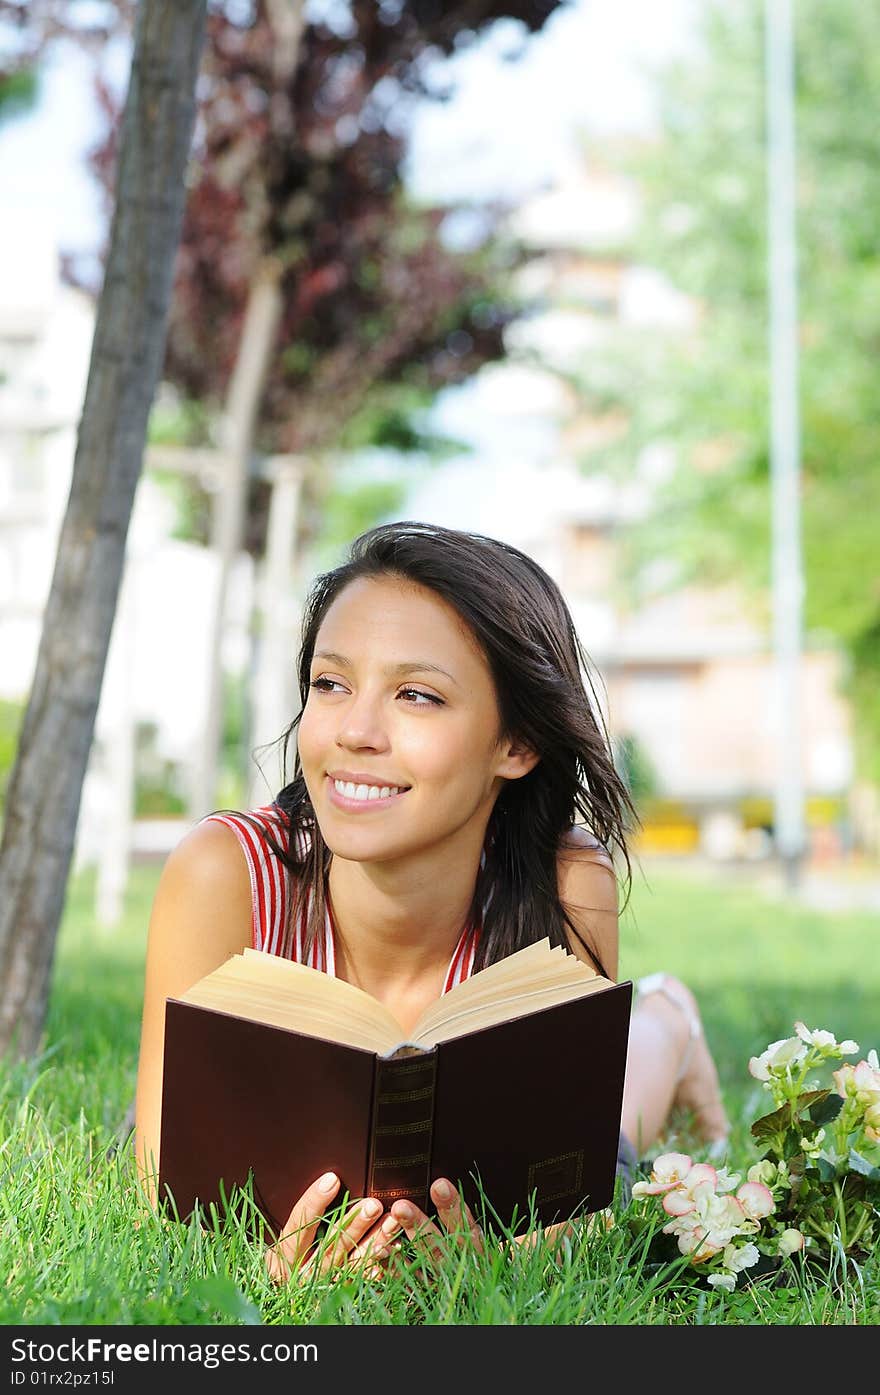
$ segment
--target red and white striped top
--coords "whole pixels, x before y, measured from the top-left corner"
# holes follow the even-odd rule
[[[249,811],[246,818],[234,813],[213,813],[204,820],[222,823],[234,832],[244,852],[252,888],[252,942],[254,948],[300,962],[336,977],[335,928],[328,900],[326,907],[324,933],[317,937],[309,952],[305,953],[305,932],[312,899],[311,890],[296,924],[287,931],[291,898],[290,873],[273,852],[255,825],[271,832],[279,846],[286,851],[290,844],[290,824],[275,804]],[[443,985],[444,993],[472,975],[480,927],[465,925],[450,961]],[[305,853],[307,834],[299,832],[300,852]]]

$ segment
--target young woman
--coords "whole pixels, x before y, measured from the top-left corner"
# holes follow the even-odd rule
[[[148,1183],[158,1156],[164,1004],[247,944],[311,964],[355,984],[384,1003],[407,1030],[428,1003],[470,974],[545,935],[613,979],[618,970],[618,859],[629,875],[626,835],[633,809],[615,770],[576,632],[560,589],[531,558],[499,540],[414,522],[396,522],[373,529],[354,541],[347,562],[317,579],[306,605],[299,665],[302,710],[283,738],[297,737],[293,777],[270,806],[245,814],[214,814],[197,825],[167,859],[149,927],[134,1147]],[[686,1110],[706,1144],[722,1145],[728,1125],[694,997],[680,981],[661,973],[640,982],[632,1019],[622,1118],[620,1167],[623,1172],[663,1134],[673,1109]],[[399,1200],[386,1212],[375,1198],[361,1198],[352,1208],[324,1265],[383,1260],[401,1235],[443,1233],[416,1206]],[[338,1195],[340,1179],[330,1173],[316,1180],[294,1207],[283,1237],[266,1255],[272,1275],[283,1278],[308,1262],[322,1216]],[[431,1193],[442,1226],[451,1230],[474,1225],[449,1178],[436,1178]]]

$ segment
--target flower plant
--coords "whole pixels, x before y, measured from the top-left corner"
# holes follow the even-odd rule
[[[774,1042],[749,1061],[749,1072],[771,1096],[774,1108],[751,1124],[751,1134],[761,1155],[742,1172],[696,1160],[686,1153],[666,1152],[654,1160],[649,1179],[633,1184],[634,1226],[638,1230],[663,1218],[652,1249],[660,1257],[687,1256],[689,1266],[712,1286],[732,1291],[744,1270],[776,1268],[798,1252],[827,1264],[835,1255],[859,1262],[880,1236],[880,1066],[876,1049],[855,1064],[843,1063],[843,1057],[859,1055],[859,1045],[850,1039],[838,1042],[832,1033],[796,1022],[794,1036]]]

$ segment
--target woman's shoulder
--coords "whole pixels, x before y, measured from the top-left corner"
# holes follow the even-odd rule
[[[616,978],[618,959],[618,895],[617,878],[613,860],[606,846],[586,828],[575,824],[560,841],[557,858],[557,879],[559,899],[575,929],[574,933],[569,930],[569,947],[575,955],[612,978]]]
[[[582,825],[572,825],[562,836],[558,844],[557,855],[559,861],[567,863],[595,863],[613,870],[613,859],[607,847],[588,829]]]
[[[165,877],[183,877],[201,883],[222,888],[247,878],[247,870],[240,851],[240,835],[230,819],[209,815],[195,823],[174,847],[165,863]]]
[[[150,937],[160,955],[169,954],[177,961],[194,964],[192,981],[220,961],[225,954],[236,952],[250,940],[252,891],[249,871],[233,830],[216,821],[201,820],[190,829],[177,844],[165,861],[156,891],[151,918]]]
[[[302,826],[298,827],[295,838],[291,839],[291,821],[289,815],[276,802],[268,805],[243,810],[223,809],[206,816],[197,827],[224,828],[236,839],[250,861],[262,862],[271,852],[286,854],[292,851],[301,857],[308,849],[310,838]]]

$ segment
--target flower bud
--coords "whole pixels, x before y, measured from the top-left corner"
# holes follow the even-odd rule
[[[778,1240],[778,1251],[783,1257],[787,1257],[804,1248],[805,1238],[802,1232],[795,1228],[788,1228],[781,1233]]]
[[[765,1159],[748,1168],[747,1181],[751,1183],[756,1183],[771,1187],[777,1181],[777,1167],[771,1160]]]

